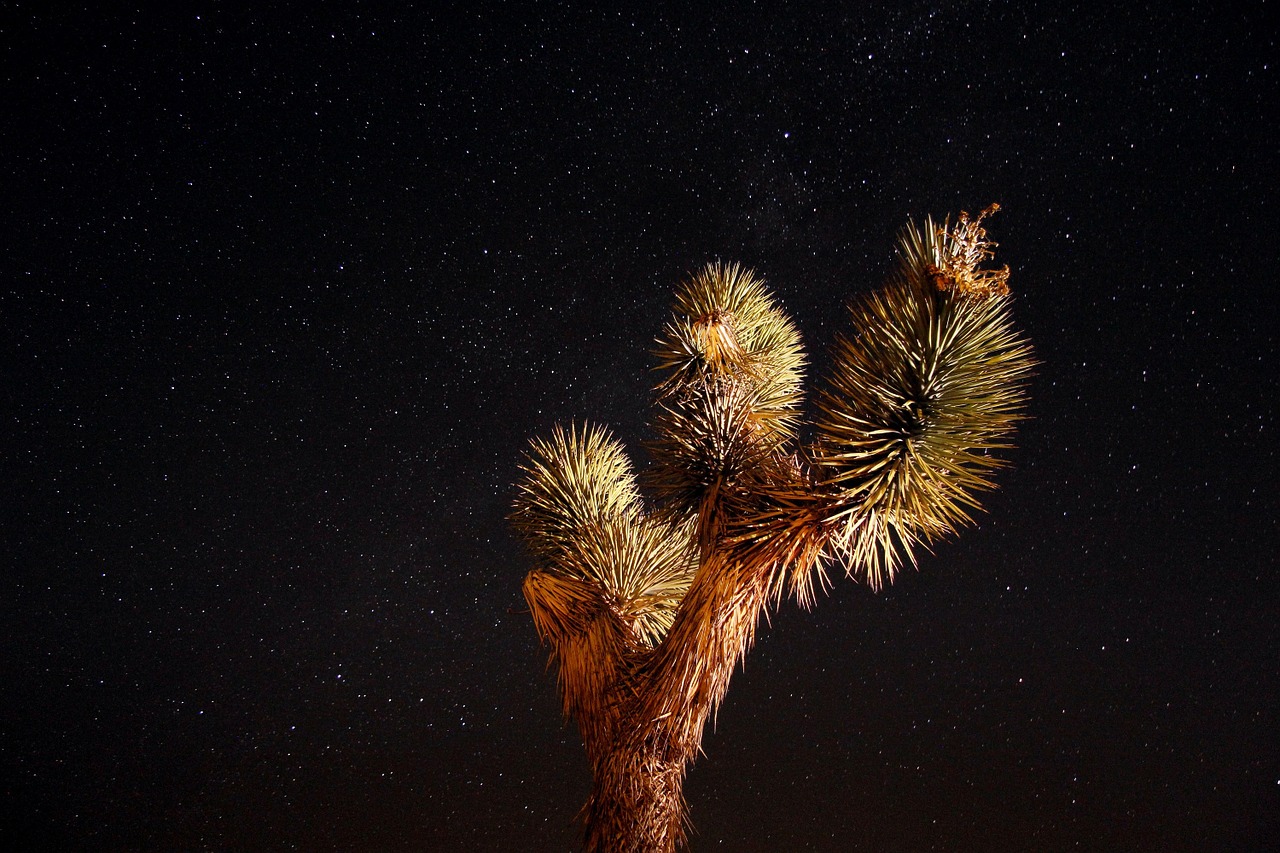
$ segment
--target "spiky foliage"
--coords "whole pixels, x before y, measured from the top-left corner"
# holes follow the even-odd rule
[[[566,714],[577,719],[593,770],[593,790],[583,812],[587,851],[672,851],[682,844],[688,821],[681,789],[708,720],[723,698],[735,665],[751,646],[762,610],[785,591],[810,604],[832,560],[878,589],[912,549],[969,522],[1021,410],[1032,355],[1009,321],[1007,269],[983,269],[993,247],[981,225],[994,206],[973,219],[962,213],[955,225],[906,227],[900,249],[900,265],[885,288],[853,305],[854,332],[836,342],[834,371],[819,397],[814,442],[803,447],[798,438],[804,356],[798,333],[755,274],[733,265],[708,265],[678,288],[673,318],[659,338],[656,354],[660,371],[648,483],[656,505],[647,509],[622,447],[600,427],[558,429],[531,447],[512,518],[538,563],[523,585],[536,627],[558,664]]]
[[[689,533],[647,516],[643,511],[631,466],[622,447],[602,426],[556,428],[549,440],[535,440],[528,456],[511,520],[532,550],[538,565],[526,578],[523,591],[540,637],[551,645],[552,662],[559,662],[565,712],[578,720],[585,741],[597,752],[614,736],[613,712],[608,709],[631,661],[643,650],[656,645],[669,629],[696,567]]]
[[[551,559],[574,545],[582,532],[606,522],[625,520],[639,511],[641,502],[631,465],[623,447],[603,427],[586,425],[555,428],[549,440],[535,439],[523,469],[525,476],[521,481],[511,520],[530,548],[539,557]]]
[[[666,374],[658,387],[657,411],[654,426],[659,437],[649,446],[655,462],[649,480],[663,509],[669,514],[697,516],[699,540],[705,547],[717,533],[716,511],[724,500],[757,490],[775,476],[776,460],[795,436],[802,394],[804,355],[797,328],[775,304],[760,278],[736,265],[709,264],[677,289],[673,318],[657,342],[658,370]]]
[[[991,471],[1002,463],[992,452],[1004,449],[1024,403],[1024,386],[1033,365],[1030,349],[1011,324],[1006,270],[981,270],[994,244],[986,240],[981,221],[996,209],[994,205],[973,221],[964,213],[954,228],[927,220],[923,231],[908,225],[901,238],[899,267],[886,287],[852,306],[854,335],[840,336],[836,346],[834,374],[819,400],[817,455],[824,483],[839,495],[833,506],[840,524],[831,542],[850,570],[864,576],[875,589],[890,581],[903,556],[911,559],[912,546],[951,532],[970,521],[970,511],[980,508],[976,495],[992,487]]]

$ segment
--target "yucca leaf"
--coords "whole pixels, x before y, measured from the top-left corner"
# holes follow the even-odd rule
[[[852,309],[854,332],[836,343],[833,376],[818,400],[820,413],[815,426],[820,439],[816,451],[825,486],[839,495],[829,519],[841,523],[831,545],[849,568],[877,588],[890,580],[903,558],[912,559],[913,548],[966,524],[979,505],[977,494],[992,487],[990,473],[1002,463],[992,452],[1004,448],[1025,401],[1025,384],[1034,363],[1029,347],[1011,325],[1006,269],[985,270],[978,266],[992,255],[981,222],[991,208],[973,221],[963,213],[954,228],[937,228],[927,219],[923,231],[910,224],[901,238],[900,268],[887,287],[858,302]]]
[[[799,411],[804,354],[796,327],[777,306],[760,278],[736,265],[710,264],[677,289],[673,319],[657,342],[658,370],[665,375],[659,386],[654,428],[658,438],[649,445],[656,463],[649,479],[668,515],[678,516],[707,515],[707,497],[745,488],[795,436]]]
[[[532,551],[541,557],[552,557],[576,541],[580,532],[607,520],[628,518],[640,511],[641,502],[631,465],[622,446],[604,427],[586,424],[565,428],[557,426],[549,439],[533,439],[523,467],[524,476],[519,483],[510,521]]]

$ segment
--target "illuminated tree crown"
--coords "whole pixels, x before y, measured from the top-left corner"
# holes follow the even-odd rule
[[[963,212],[955,223],[907,225],[901,236],[898,267],[881,289],[853,303],[851,330],[835,341],[833,370],[816,395],[811,440],[800,442],[804,354],[797,329],[754,273],[734,265],[710,264],[677,288],[673,315],[656,342],[659,372],[649,466],[639,481],[622,446],[602,426],[572,425],[532,442],[511,518],[536,563],[523,585],[536,629],[557,663],[565,713],[577,721],[592,768],[593,790],[583,810],[586,851],[672,851],[682,846],[688,824],[682,781],[699,748],[706,721],[724,697],[735,664],[751,646],[761,610],[789,593],[808,606],[833,566],[879,590],[918,549],[970,522],[1023,408],[1032,350],[1010,321],[1009,269],[985,267],[993,253],[982,222],[998,205],[975,217]]]

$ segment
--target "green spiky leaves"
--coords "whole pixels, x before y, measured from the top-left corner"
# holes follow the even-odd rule
[[[794,437],[799,413],[804,355],[797,328],[775,304],[761,279],[736,265],[710,264],[677,290],[674,317],[657,341],[658,369],[666,375],[658,388],[657,414],[654,425],[659,438],[650,445],[655,461],[652,482],[662,504],[675,515],[704,515],[718,502],[719,496],[761,482],[772,461]]]
[[[643,512],[632,469],[621,445],[599,426],[555,430],[550,440],[534,440],[524,470],[511,520],[540,561],[538,576],[526,584],[526,592],[540,635],[553,638],[578,634],[604,611],[617,620],[634,643],[650,646],[658,642],[670,626],[676,607],[687,589],[694,568],[689,533],[649,517]]]
[[[608,521],[621,521],[639,510],[640,500],[631,464],[622,445],[602,426],[584,425],[567,429],[557,426],[549,440],[535,438],[522,469],[525,475],[519,484],[511,521],[533,552],[544,557],[554,558],[576,542],[581,533]]]
[[[831,544],[848,568],[877,588],[890,580],[903,557],[909,557],[913,546],[950,532],[969,521],[969,512],[980,507],[976,495],[992,486],[991,471],[1002,463],[992,453],[1005,447],[1025,401],[1025,385],[1034,364],[1029,346],[1011,324],[1006,270],[984,270],[978,265],[991,255],[981,224],[963,215],[954,229],[937,228],[927,219],[923,233],[909,225],[902,237],[900,269],[886,287],[853,307],[854,335],[842,337],[836,345],[834,375],[819,399],[817,458],[825,485],[840,496],[831,511],[839,526]]]

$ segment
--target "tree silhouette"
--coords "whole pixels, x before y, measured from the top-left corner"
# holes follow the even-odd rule
[[[905,227],[900,240],[900,263],[883,288],[852,305],[852,332],[835,342],[833,371],[816,396],[816,416],[801,440],[803,350],[797,330],[756,275],[735,265],[709,265],[677,289],[673,317],[659,338],[656,354],[663,379],[657,387],[651,465],[638,482],[622,446],[602,426],[569,426],[531,443],[511,520],[536,562],[522,586],[538,633],[558,667],[565,714],[576,719],[590,761],[594,785],[583,812],[586,851],[672,851],[682,846],[689,821],[681,787],[709,717],[723,699],[736,662],[751,647],[761,610],[789,593],[808,607],[833,566],[879,590],[916,549],[968,523],[991,479],[1024,403],[1026,383],[1034,363],[1030,347],[1011,323],[1007,268],[984,268],[993,251],[981,222],[999,207],[994,204],[975,218]]]

